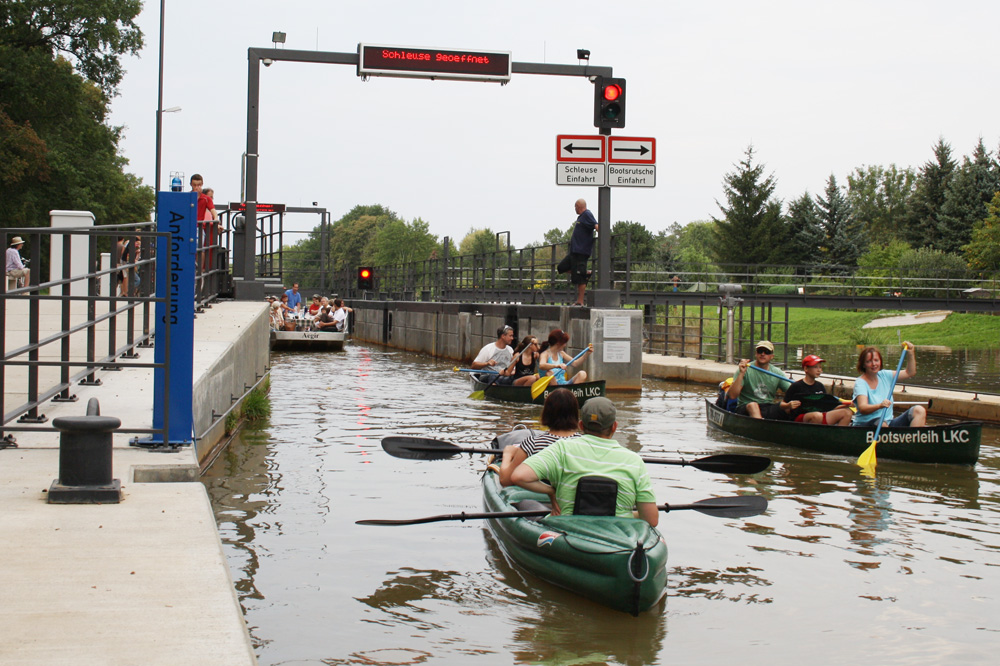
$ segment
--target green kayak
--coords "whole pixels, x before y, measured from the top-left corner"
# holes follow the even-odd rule
[[[490,519],[487,523],[508,559],[542,579],[612,608],[635,615],[656,605],[665,593],[667,546],[660,533],[641,519],[597,516],[546,516],[542,518],[514,518]],[[530,502],[545,502],[548,497],[517,487],[501,488],[497,472],[487,471],[482,480],[485,511],[496,512],[535,508]]]

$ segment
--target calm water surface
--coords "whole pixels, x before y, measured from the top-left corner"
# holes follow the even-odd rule
[[[447,363],[397,351],[354,344],[341,354],[273,356],[270,425],[237,440],[203,479],[212,500],[231,571],[261,664],[727,664],[732,662],[789,665],[861,662],[876,664],[995,664],[1000,646],[1000,430],[986,429],[980,464],[973,468],[880,462],[874,481],[860,476],[852,460],[758,445],[706,428],[703,401],[710,387],[646,380],[641,397],[612,396],[619,408],[620,442],[645,454],[697,456],[720,452],[769,455],[775,464],[755,476],[727,476],[668,466],[650,466],[658,502],[682,503],[736,493],[762,493],[771,501],[767,514],[743,520],[719,519],[692,512],[662,515],[660,527],[670,546],[668,594],[659,608],[633,619],[536,580],[508,564],[482,523],[442,523],[405,527],[360,527],[353,521],[364,518],[408,518],[481,508],[477,476],[484,464],[480,455],[438,462],[396,460],[380,450],[381,437],[418,434],[476,447],[518,422],[533,423],[541,408],[470,400],[468,385]]]

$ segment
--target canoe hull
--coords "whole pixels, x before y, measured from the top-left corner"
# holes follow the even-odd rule
[[[272,351],[343,351],[346,339],[346,334],[341,332],[311,331],[272,331],[270,335],[270,346]]]
[[[710,425],[726,432],[759,441],[789,446],[824,453],[856,458],[870,446],[876,428],[842,427],[756,419],[726,411],[716,406],[712,400],[706,398],[706,416]],[[892,459],[911,462],[975,465],[979,458],[982,424],[978,422],[963,422],[952,424],[914,428],[882,428],[876,452],[879,459]]]
[[[559,388],[566,388],[575,394],[580,405],[593,397],[605,396],[605,381],[601,380],[569,385],[558,385],[551,382],[544,392],[534,399],[531,398],[530,385],[520,386],[488,384],[477,380],[474,376],[472,379],[473,391],[484,391],[486,398],[508,402],[542,405],[548,394]]]
[[[660,533],[642,520],[629,518],[582,516],[548,516],[541,519],[514,518],[487,520],[489,527],[508,559],[539,578],[614,609],[635,615],[656,605],[665,592],[667,547]],[[483,481],[484,506],[487,511],[516,511],[513,503],[528,499],[544,501],[546,497],[517,487],[501,488],[496,472],[486,472]],[[646,572],[641,582],[635,582],[630,574],[631,558]],[[638,544],[643,550],[636,554]]]

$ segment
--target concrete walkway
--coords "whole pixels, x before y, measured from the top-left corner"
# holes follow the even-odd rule
[[[203,485],[198,480],[199,462],[192,446],[175,453],[159,453],[128,446],[129,435],[114,435],[113,474],[123,486],[123,502],[103,505],[56,505],[46,503],[46,491],[59,473],[58,433],[14,433],[19,447],[0,450],[0,628],[0,665],[44,665],[254,665],[256,658],[221,547],[213,511]],[[103,415],[121,418],[124,427],[151,427],[153,369],[127,368],[117,372],[99,372],[102,387],[74,387],[78,403],[45,403],[43,411],[48,418],[84,415],[89,397],[98,397]],[[195,322],[195,384],[222,373],[217,365],[266,315],[263,303],[226,302],[200,313]],[[19,319],[10,315],[17,306],[8,301],[8,339],[15,337]],[[137,482],[160,477],[188,480],[162,483]]]

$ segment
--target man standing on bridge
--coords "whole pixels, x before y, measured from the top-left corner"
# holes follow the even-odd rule
[[[583,306],[585,288],[590,276],[587,266],[589,258],[592,253],[594,244],[594,233],[598,228],[598,222],[588,209],[585,199],[580,199],[575,202],[575,211],[578,216],[570,241],[569,255],[560,262],[557,269],[559,274],[571,272],[570,281],[577,286],[576,299],[572,306]]]

